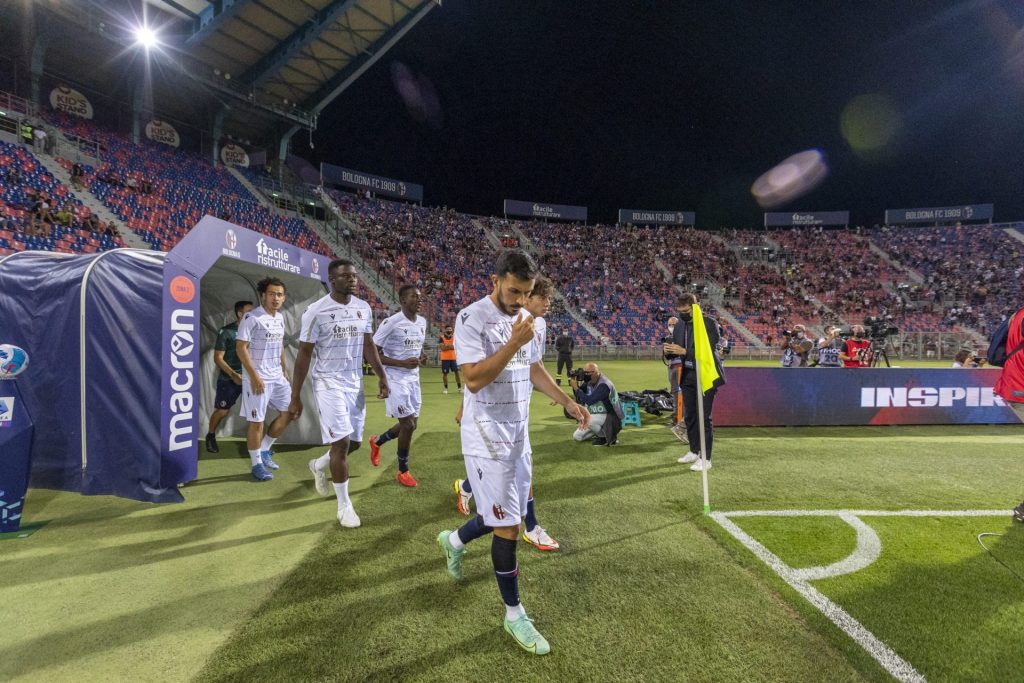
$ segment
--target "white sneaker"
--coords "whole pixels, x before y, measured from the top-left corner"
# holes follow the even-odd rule
[[[446,395],[448,394],[448,390],[447,389],[443,389],[443,394]]]
[[[690,466],[691,471],[696,471],[709,470],[713,467],[711,461],[699,459]]]
[[[684,423],[680,423],[673,426],[672,425],[671,430],[676,437],[685,444],[689,444],[686,428]]]
[[[552,551],[560,549],[559,542],[549,536],[545,529],[538,525],[531,531],[524,531],[524,540],[540,550],[547,551]]]
[[[316,468],[316,459],[310,459],[308,466],[313,476],[316,491],[321,496],[325,497],[331,495],[333,492],[328,480],[327,471],[318,471]]]
[[[351,504],[343,510],[338,512],[337,516],[340,524],[342,527],[351,528],[356,528],[361,526],[361,522],[352,505]]]
[[[692,463],[698,459],[699,455],[690,451],[683,456],[678,458],[677,462],[681,464],[685,464]]]

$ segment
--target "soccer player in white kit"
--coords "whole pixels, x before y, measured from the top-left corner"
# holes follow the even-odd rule
[[[536,279],[534,287],[524,307],[534,318],[535,340],[542,358],[546,345],[547,322],[543,317],[550,312],[553,283],[546,276],[540,276]],[[539,523],[536,516],[533,491],[531,487],[524,517],[523,540],[541,551],[556,551],[560,549],[560,545]],[[454,483],[454,488],[457,495],[457,508],[464,515],[470,515],[469,502],[473,496],[471,483],[465,479],[457,479]],[[455,420],[461,424],[463,411],[461,405]]]
[[[284,318],[281,312],[286,296],[285,284],[279,278],[267,277],[257,283],[261,306],[245,314],[239,324],[236,342],[236,351],[245,371],[242,384],[241,416],[248,421],[247,446],[251,461],[251,474],[258,482],[274,479],[270,471],[279,469],[271,454],[270,448],[292,420],[288,407],[291,390],[288,380],[283,348],[285,332]],[[268,406],[281,411],[264,436],[263,431]]]
[[[585,428],[590,414],[561,391],[543,365],[536,342],[533,317],[522,310],[534,286],[538,271],[531,258],[520,250],[506,250],[499,255],[492,278],[493,293],[459,312],[455,329],[456,352],[468,391],[463,395],[464,410],[460,428],[467,477],[472,483],[478,513],[457,531],[443,530],[436,539],[446,557],[448,573],[457,580],[462,577],[462,560],[467,543],[493,531],[491,555],[499,590],[506,609],[504,628],[526,651],[540,655],[549,653],[551,647],[526,614],[519,598],[516,550],[519,531],[529,495],[532,478],[532,452],[528,433],[529,405],[534,387],[564,407]]]
[[[409,451],[413,433],[417,427],[418,416],[422,405],[419,368],[423,361],[423,348],[427,327],[426,319],[418,315],[422,293],[415,285],[407,284],[399,289],[398,294],[402,310],[386,319],[381,323],[373,337],[388,379],[389,395],[385,401],[387,417],[398,419],[398,423],[379,435],[374,435],[369,438],[371,464],[376,467],[380,465],[380,446],[397,437],[398,482],[407,487],[414,487],[418,484],[409,471]]]
[[[329,467],[338,506],[337,517],[341,526],[352,528],[360,526],[361,522],[353,507],[348,491],[349,472],[347,456],[361,445],[365,416],[365,399],[362,380],[362,363],[364,359],[371,365],[379,381],[378,398],[387,399],[388,383],[372,338],[372,311],[367,302],[352,295],[358,282],[355,266],[350,260],[337,259],[328,266],[328,276],[332,292],[310,305],[302,316],[299,352],[296,361],[289,411],[295,420],[302,414],[301,390],[309,370],[314,351],[317,359],[313,370],[313,391],[320,422],[323,444],[330,444],[330,450],[322,456],[308,461],[317,492],[324,497],[331,494],[326,475]]]

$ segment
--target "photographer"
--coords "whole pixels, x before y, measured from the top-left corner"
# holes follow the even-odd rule
[[[678,426],[679,408],[679,379],[682,362],[682,356],[663,350],[663,361],[667,366],[670,392],[672,397],[673,405],[677,406],[673,412],[671,420],[673,429]],[[678,322],[678,318],[673,316],[668,319],[668,335],[661,340],[662,345],[672,343],[673,339],[674,329]]]
[[[600,373],[598,366],[593,363],[587,363],[581,372],[569,373],[569,381],[577,402],[586,407],[590,415],[590,423],[586,429],[577,429],[573,434],[573,440],[580,441],[596,436],[592,443],[599,446],[609,446],[617,443],[617,435],[621,430],[622,410],[614,384]]]
[[[807,337],[805,327],[797,324],[792,330],[784,330],[780,349],[784,351],[781,361],[782,367],[806,367],[808,363],[808,357],[814,345],[814,341]]]
[[[869,353],[870,349],[870,341],[864,337],[865,332],[863,325],[854,325],[852,328],[852,335],[850,339],[845,340],[844,347],[839,356],[843,363],[844,367],[851,368],[869,367],[870,363]]]
[[[840,328],[835,326],[828,326],[825,331],[825,336],[819,339],[817,344],[818,362],[819,367],[837,368],[843,365],[840,355],[845,348],[845,343],[840,334]]]

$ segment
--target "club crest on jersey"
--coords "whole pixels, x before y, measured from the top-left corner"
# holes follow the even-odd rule
[[[494,504],[492,507],[492,511],[495,517],[499,520],[503,520],[505,517],[505,513],[503,509],[500,504]]]
[[[257,417],[257,412],[255,409],[251,411],[251,417],[254,419],[258,418]]]
[[[361,311],[356,311],[356,314],[357,318],[361,319],[363,318],[362,313]]]

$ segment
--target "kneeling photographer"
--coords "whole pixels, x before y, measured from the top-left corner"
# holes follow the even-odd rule
[[[589,362],[584,368],[569,373],[569,381],[577,402],[587,408],[590,415],[590,423],[587,429],[582,430],[578,429],[573,433],[573,440],[582,441],[594,437],[593,445],[608,446],[615,444],[621,427],[623,413],[614,384],[607,378],[601,374],[597,365]]]

